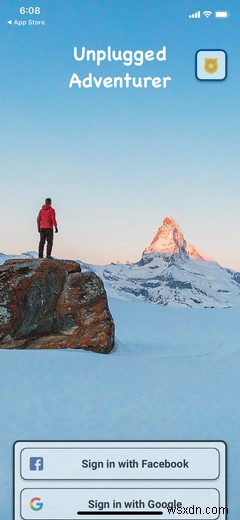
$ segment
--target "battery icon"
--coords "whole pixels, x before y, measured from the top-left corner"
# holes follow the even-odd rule
[[[224,19],[229,17],[230,15],[231,14],[227,11],[216,11],[215,13],[215,17],[218,18]]]

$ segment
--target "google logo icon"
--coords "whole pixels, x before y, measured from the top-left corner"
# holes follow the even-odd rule
[[[43,503],[42,503],[40,498],[39,497],[35,497],[30,500],[30,506],[32,510],[36,511],[40,511],[43,507]]]

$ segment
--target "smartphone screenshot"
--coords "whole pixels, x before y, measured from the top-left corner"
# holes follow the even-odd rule
[[[240,351],[239,132],[240,44],[239,40],[240,6],[236,0],[6,0],[1,3],[0,32],[1,49],[0,68],[1,199],[0,210],[0,520],[112,520],[237,519],[240,505],[239,384]]]

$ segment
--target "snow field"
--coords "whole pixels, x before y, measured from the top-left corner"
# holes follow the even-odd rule
[[[12,516],[12,445],[16,440],[67,439],[74,440],[93,439],[180,440],[190,439],[201,440],[224,440],[228,443],[229,465],[229,520],[237,520],[239,507],[240,455],[239,435],[240,415],[239,397],[240,331],[239,309],[175,309],[137,302],[127,302],[110,299],[110,308],[116,324],[117,346],[110,355],[102,355],[81,351],[0,351],[1,404],[0,409],[0,419],[2,427],[0,431],[1,454],[0,477],[0,520],[9,520]]]

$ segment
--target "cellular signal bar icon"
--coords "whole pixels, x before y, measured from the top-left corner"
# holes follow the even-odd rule
[[[191,19],[195,18],[193,19],[199,18],[197,19],[201,18],[201,13],[202,12],[198,11],[194,13],[189,15],[189,18]]]

